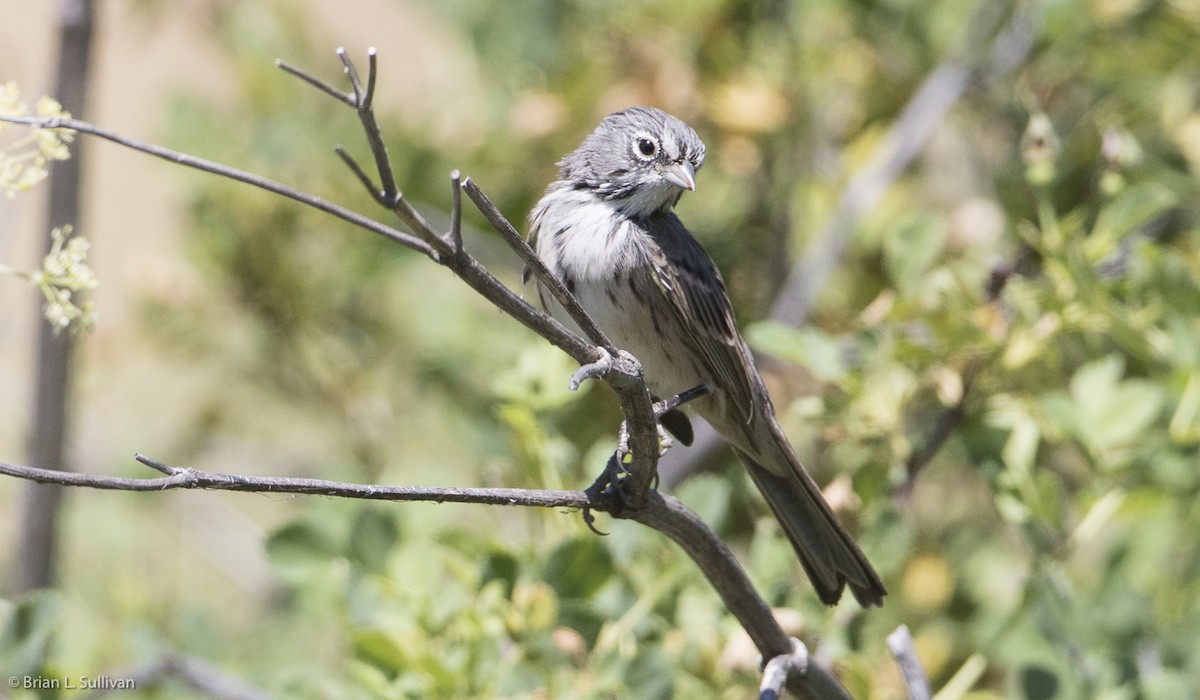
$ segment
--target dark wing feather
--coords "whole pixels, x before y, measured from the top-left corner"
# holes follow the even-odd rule
[[[658,246],[650,252],[655,270],[657,287],[667,298],[668,306],[684,330],[683,337],[693,344],[697,355],[702,358],[717,387],[725,391],[725,411],[748,431],[748,425],[754,417],[754,372],[748,349],[738,332],[730,301],[720,274],[712,260],[672,212],[656,214],[646,225]]]

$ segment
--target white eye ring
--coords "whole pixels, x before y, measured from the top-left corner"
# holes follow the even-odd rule
[[[636,142],[637,150],[642,158],[648,160],[657,155],[658,151],[658,144],[652,139],[647,136],[639,136]]]

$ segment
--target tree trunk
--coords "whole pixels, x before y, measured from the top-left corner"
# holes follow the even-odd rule
[[[52,469],[65,469],[64,448],[68,424],[67,406],[73,342],[70,332],[56,333],[40,313],[36,364],[37,372],[33,411],[34,418],[30,440],[30,463]],[[63,486],[30,484],[25,500],[24,526],[16,586],[19,592],[53,585],[56,575],[57,525]],[[53,96],[70,112],[81,115],[84,111],[93,27],[93,4],[91,0],[62,0],[58,72]],[[54,165],[49,177],[49,203],[47,221],[47,250],[50,244],[49,232],[52,228],[78,222],[82,144],[77,142],[72,149],[72,158]],[[40,309],[42,298],[39,292],[37,300]]]

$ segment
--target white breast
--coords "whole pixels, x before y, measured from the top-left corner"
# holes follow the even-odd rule
[[[630,275],[651,275],[649,259],[645,252],[657,246],[647,233],[607,203],[585,193],[565,189],[552,192],[541,201],[533,216],[533,224],[537,229],[536,251],[545,264],[569,289],[600,328],[618,348],[631,352],[643,365],[648,386],[658,397],[668,397],[703,383],[700,369],[683,357],[673,357],[669,350],[672,345],[678,347],[678,328],[668,321],[670,314],[665,310],[659,315],[658,324],[631,289]],[[551,315],[578,332],[578,328],[561,306],[547,295],[543,295]]]

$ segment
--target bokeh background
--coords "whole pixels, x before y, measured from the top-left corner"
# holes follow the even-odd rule
[[[331,151],[335,143],[367,156],[354,115],[274,68],[278,57],[337,82],[339,45],[363,66],[368,45],[380,50],[379,111],[401,187],[433,221],[446,221],[451,168],[472,176],[519,225],[565,154],[609,111],[636,104],[657,105],[691,122],[708,144],[709,160],[678,211],[720,265],[790,436],[892,590],[883,610],[820,606],[769,514],[727,451],[676,448],[668,486],[728,539],[786,625],[861,698],[904,697],[884,637],[904,622],[941,698],[1192,698],[1200,696],[1200,509],[1200,234],[1200,3],[1190,0],[684,2],[109,1],[99,2],[89,104],[79,116],[120,132],[263,174],[381,217]],[[631,524],[602,522],[610,537],[594,537],[575,514],[454,505],[386,505],[264,495],[70,491],[62,513],[58,586],[32,595],[15,592],[24,482],[0,479],[0,672],[115,677],[175,654],[202,660],[276,697],[747,697],[757,685],[757,656],[690,562],[661,537]],[[618,415],[605,389],[566,392],[571,362],[426,260],[292,203],[85,138],[83,234],[93,242],[99,327],[78,342],[68,459],[77,471],[151,477],[133,453],[212,470],[402,484],[575,488],[588,484],[611,450]],[[20,279],[0,276],[0,460],[22,463],[31,420],[36,296]],[[57,46],[57,3],[8,2],[0,10],[0,80],[16,80],[29,100],[49,91]],[[35,270],[44,232],[44,187],[0,203],[0,263]],[[519,285],[519,263],[470,211],[466,244],[505,281]],[[856,189],[855,177],[894,154],[896,123],[926,127],[901,133],[915,153],[872,199]],[[900,117],[921,86],[946,96],[946,111]],[[776,321],[806,303],[787,282],[797,268],[815,300],[802,327]],[[133,697],[210,697],[170,677]],[[961,95],[934,78],[964,74]]]

